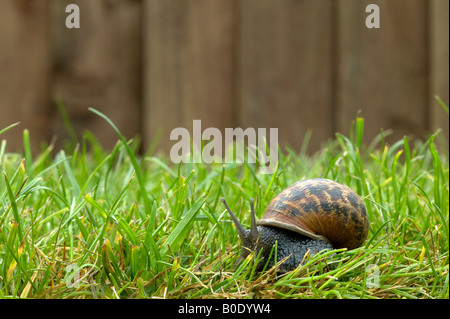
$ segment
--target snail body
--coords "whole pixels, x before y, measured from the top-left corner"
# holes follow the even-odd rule
[[[307,252],[312,255],[325,249],[333,249],[346,248],[350,250],[359,247],[367,237],[369,225],[367,211],[361,198],[349,187],[327,179],[307,179],[293,184],[282,191],[270,202],[262,218],[256,221],[253,203],[251,199],[251,228],[247,230],[241,225],[228,206],[225,200],[221,199],[235,224],[242,242],[242,248],[238,263],[249,255],[251,251],[255,252],[255,258],[261,250],[261,260],[257,267],[260,271],[265,264],[273,246],[277,243],[277,262],[289,256],[281,265],[279,271],[286,272],[295,269],[303,260]]]

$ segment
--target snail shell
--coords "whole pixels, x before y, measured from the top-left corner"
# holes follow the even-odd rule
[[[327,179],[308,179],[293,184],[274,197],[267,208],[263,217],[255,223],[260,226],[270,226],[289,230],[306,236],[315,239],[328,241],[336,249],[342,248],[353,249],[358,247],[366,240],[368,233],[369,223],[366,209],[362,200],[353,190],[346,186]]]

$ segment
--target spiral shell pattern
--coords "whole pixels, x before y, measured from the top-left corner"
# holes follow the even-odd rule
[[[367,211],[362,199],[349,187],[327,179],[308,179],[293,184],[285,189],[272,199],[263,216],[256,224],[261,225],[284,228],[315,239],[322,239],[327,241],[336,249],[342,248],[353,249],[358,247],[367,239],[369,224]]]

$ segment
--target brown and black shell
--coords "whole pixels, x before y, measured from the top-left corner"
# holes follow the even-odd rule
[[[327,179],[307,179],[293,184],[285,189],[272,199],[263,216],[256,224],[261,225],[284,228],[307,236],[311,238],[326,240],[336,249],[342,248],[353,249],[358,247],[366,240],[368,233],[369,223],[366,209],[361,198],[349,187]]]

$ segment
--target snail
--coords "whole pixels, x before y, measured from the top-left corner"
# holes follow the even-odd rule
[[[275,243],[277,242],[277,261],[287,258],[280,266],[278,272],[286,272],[294,269],[304,260],[304,256],[308,251],[311,256],[320,251],[327,249],[331,250],[341,248],[354,249],[358,247],[367,239],[369,224],[366,208],[361,198],[349,187],[327,179],[316,178],[299,181],[286,188],[271,200],[262,219],[256,221],[253,199],[250,199],[251,213],[251,227],[248,231],[239,222],[229,207],[225,199],[221,198],[237,229],[239,236],[242,241],[242,250],[236,265],[248,256],[252,250],[256,257],[262,249],[261,258],[256,270],[261,270],[264,266]]]

